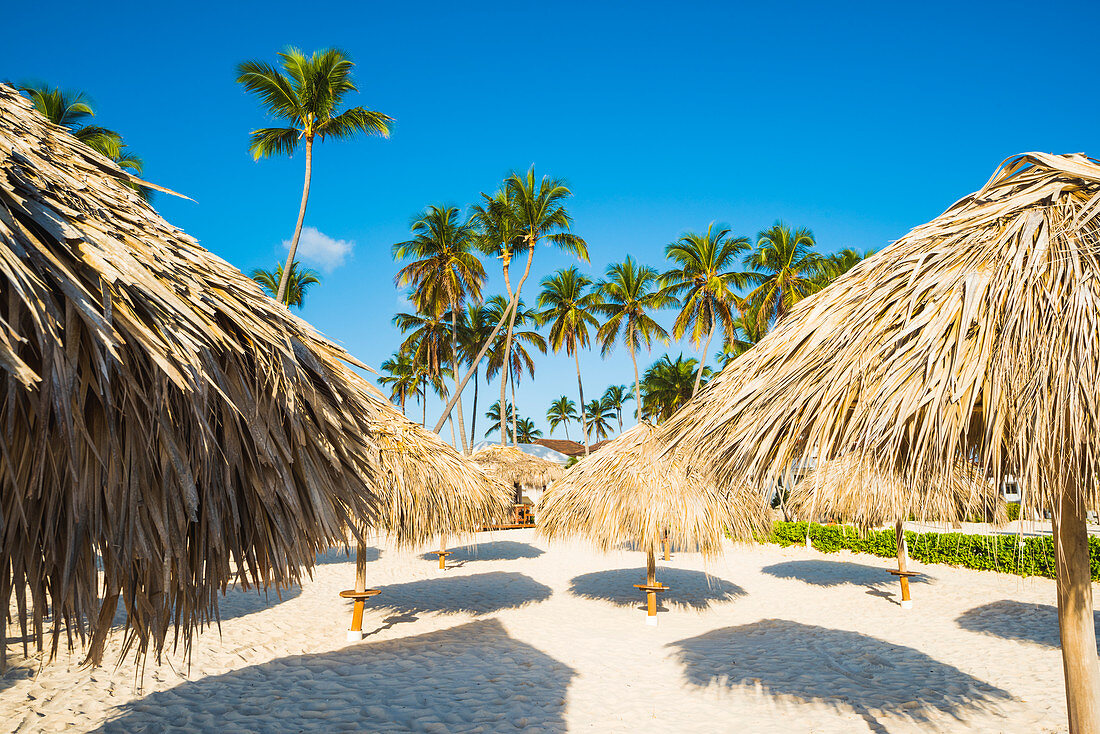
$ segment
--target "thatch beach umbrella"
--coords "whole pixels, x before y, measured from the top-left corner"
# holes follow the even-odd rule
[[[489,476],[514,489],[514,498],[515,510],[512,520],[513,525],[523,525],[523,517],[519,514],[523,489],[544,489],[564,474],[564,468],[556,463],[530,454],[516,447],[491,445],[474,452],[470,457],[472,461],[480,466]]]
[[[373,393],[373,388],[364,384],[364,389],[371,391],[364,404],[376,449],[375,460],[379,475],[377,491],[382,497],[377,518],[367,524],[390,535],[398,546],[410,546],[422,544],[435,535],[457,537],[478,530],[485,517],[503,514],[511,505],[512,489],[488,475],[438,436],[404,417],[387,401]],[[381,592],[366,587],[366,545],[361,532],[357,540],[355,589],[341,592],[341,597],[354,599],[352,625],[348,633],[348,640],[362,639],[362,619],[365,600]]]
[[[121,596],[126,608],[126,649],[162,651],[169,629],[189,648],[192,630],[217,617],[217,594],[233,582],[276,589],[296,583],[322,550],[343,539],[352,520],[374,521],[379,511],[368,404],[346,353],[265,295],[255,283],[162,219],[125,184],[133,178],[43,118],[11,88],[0,84],[0,526],[0,602],[8,610],[13,594],[19,629],[41,649],[48,634],[53,655],[63,634],[70,645],[89,634],[88,660],[98,663]],[[8,640],[7,612],[0,614],[0,651]]]
[[[656,580],[654,551],[666,533],[679,546],[698,549],[704,556],[720,554],[723,535],[739,539],[750,539],[764,522],[765,504],[753,493],[720,489],[690,468],[673,452],[663,454],[654,426],[644,422],[627,431],[594,454],[570,468],[542,497],[536,522],[541,533],[551,539],[580,535],[606,551],[623,542],[633,543],[647,554],[647,582],[635,585],[647,594],[647,623],[656,624],[656,594],[669,589]],[[732,482],[725,486],[740,486]]]
[[[718,477],[738,477],[770,486],[796,458],[814,455],[826,460],[848,453],[859,453],[861,462],[901,474],[909,491],[923,492],[950,473],[959,459],[974,459],[1000,485],[1003,475],[1017,476],[1029,505],[1051,508],[1056,546],[1058,605],[1071,731],[1100,731],[1100,672],[1097,665],[1085,509],[1096,507],[1100,427],[1100,167],[1088,157],[1031,153],[1011,159],[978,191],[860,264],[824,291],[800,304],[764,339],[724,371],[669,422],[664,436],[701,466],[709,465]]]
[[[907,552],[903,526],[905,520],[912,517],[922,521],[959,522],[976,515],[1001,525],[1007,521],[1007,512],[996,486],[985,477],[971,461],[958,460],[953,471],[942,481],[923,486],[920,493],[895,472],[885,473],[873,464],[863,465],[857,455],[848,454],[816,466],[804,475],[790,491],[786,504],[789,511],[812,522],[817,515],[824,515],[867,528],[893,523],[895,527],[898,569],[891,572],[900,578],[902,608],[912,607],[908,578],[916,574],[907,570]]]

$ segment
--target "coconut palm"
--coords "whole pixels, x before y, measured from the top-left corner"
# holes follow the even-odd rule
[[[576,404],[566,396],[562,395],[553,401],[546,414],[546,419],[549,425],[551,437],[554,429],[561,424],[565,430],[567,440],[569,440],[568,425],[570,421],[578,421],[579,419],[576,408]]]
[[[511,431],[509,420],[515,413],[514,406],[510,403],[505,403],[505,412],[503,420],[501,419],[500,401],[493,403],[485,414],[485,416],[490,422],[490,426],[487,430],[484,435],[487,438],[495,431],[499,430],[500,426],[505,426],[507,433],[507,440],[514,441],[514,436]]]
[[[526,250],[527,256],[525,268],[512,296],[512,308],[504,346],[504,360],[508,362],[516,316],[516,306],[525,282],[530,273],[533,258],[539,242],[544,240],[564,251],[575,255],[584,262],[588,261],[587,243],[583,239],[569,231],[572,224],[572,218],[564,204],[573,194],[562,180],[544,176],[537,180],[533,166],[524,174],[515,172],[504,181],[503,192],[485,202],[495,218],[504,223],[502,233],[509,238],[501,240],[501,258],[508,263],[513,252]],[[502,380],[500,401],[505,400],[505,385]]]
[[[401,351],[396,351],[391,358],[383,362],[380,368],[383,374],[377,379],[380,385],[390,387],[389,397],[391,401],[396,401],[404,414],[407,399],[411,396],[419,396],[422,375],[408,353]]]
[[[590,329],[596,331],[600,327],[595,313],[601,301],[598,291],[589,289],[593,283],[591,279],[581,273],[573,266],[559,271],[541,281],[542,290],[539,296],[538,305],[541,310],[537,317],[540,324],[550,324],[549,343],[552,350],[556,353],[564,347],[568,356],[574,356],[577,373],[580,405],[585,405],[579,362],[579,349],[588,347],[590,342]],[[585,438],[585,453],[589,453],[588,429],[585,413],[581,410],[582,432]]]
[[[424,399],[423,407],[425,412],[423,423],[426,428],[426,399],[427,387],[429,382],[438,394],[446,395],[446,389],[442,382],[444,376],[451,373],[443,365],[451,363],[450,350],[452,342],[449,323],[440,315],[417,313],[398,313],[393,318],[393,323],[407,336],[399,349],[408,353],[422,376]]]
[[[542,437],[542,431],[538,429],[530,418],[525,417],[518,420],[516,427],[516,435],[518,443],[532,443],[537,439]]]
[[[460,357],[467,368],[473,373],[474,385],[473,404],[471,414],[470,441],[471,445],[476,439],[476,423],[480,365],[485,356],[481,352],[481,347],[491,339],[495,330],[493,324],[500,321],[491,319],[490,311],[484,303],[468,303],[464,318],[459,322],[458,345]]]
[[[304,304],[304,299],[312,285],[320,284],[320,274],[314,269],[303,267],[296,261],[291,264],[291,269],[283,301],[285,305],[301,309]],[[278,289],[278,285],[282,278],[283,263],[277,262],[273,270],[255,269],[251,272],[250,277],[259,284],[269,296],[275,297]]]
[[[677,265],[662,276],[665,296],[679,297],[682,306],[673,326],[673,334],[678,340],[690,331],[692,345],[698,349],[700,341],[705,337],[705,343],[700,353],[700,360],[704,365],[716,327],[721,328],[726,339],[733,339],[734,325],[743,303],[735,291],[748,285],[748,274],[737,270],[731,270],[740,255],[749,249],[749,240],[744,237],[734,237],[729,228],[711,223],[705,234],[690,232],[666,246],[666,257]],[[692,394],[698,391],[703,373],[700,369]]]
[[[758,320],[763,324],[771,324],[783,318],[797,302],[821,289],[824,284],[822,278],[829,278],[829,261],[816,250],[816,243],[812,231],[806,228],[793,229],[781,222],[776,222],[772,227],[759,233],[755,247],[744,259],[743,264],[752,270],[749,280],[755,287],[744,299],[757,313]]]
[[[90,100],[84,92],[71,92],[39,83],[26,83],[17,86],[31,101],[37,111],[54,124],[68,128],[73,136],[97,152],[112,160],[121,168],[136,174],[142,173],[144,168],[143,159],[128,149],[119,133],[104,127],[88,124],[89,119],[95,116]],[[146,201],[150,199],[151,191],[143,185],[127,183]]]
[[[656,423],[668,418],[680,407],[690,400],[694,391],[694,385],[698,384],[700,379],[697,360],[693,358],[685,359],[681,353],[674,362],[667,353],[647,369],[642,381],[643,390],[642,399],[642,408],[643,416],[652,418]],[[709,376],[710,372],[709,368],[704,368],[704,377]]]
[[[515,385],[521,380],[524,371],[533,378],[535,370],[535,361],[528,348],[545,355],[547,348],[546,339],[533,328],[524,328],[537,325],[537,315],[535,311],[526,307],[520,298],[515,309],[517,329],[513,330],[512,348],[509,353],[510,369],[502,373],[505,350],[504,345],[506,335],[502,332],[498,332],[486,366],[486,377],[488,381],[501,372],[502,383],[512,387],[512,401],[515,402]],[[509,302],[498,294],[490,299],[486,305],[490,320],[494,320],[509,307]],[[515,417],[513,413],[511,436],[516,434]]]
[[[330,48],[307,56],[298,49],[291,47],[279,53],[282,69],[260,60],[248,60],[237,65],[238,83],[259,99],[266,114],[286,122],[288,126],[255,129],[250,136],[250,151],[256,159],[279,155],[292,155],[302,141],[305,147],[305,176],[299,212],[286,263],[288,268],[277,290],[276,299],[283,303],[290,264],[294,262],[309,196],[313,146],[316,140],[335,139],[350,139],[360,134],[389,137],[391,118],[379,112],[360,107],[337,111],[346,95],[358,90],[351,78],[353,63],[342,51]]]
[[[485,275],[484,267],[475,253],[476,243],[476,229],[469,220],[462,221],[456,207],[431,205],[414,220],[411,226],[413,239],[392,245],[394,259],[412,261],[401,269],[395,277],[397,286],[412,285],[412,302],[421,312],[438,314],[449,309],[451,325],[451,367],[454,374],[458,373],[456,361],[460,356],[458,345],[459,332],[458,321],[467,298],[480,299]],[[468,453],[460,391],[457,391],[458,423],[463,453]]]
[[[667,341],[668,333],[650,316],[650,312],[677,305],[680,301],[657,287],[660,279],[657,270],[648,266],[640,266],[628,255],[624,262],[610,265],[606,270],[605,279],[599,286],[602,301],[597,310],[607,318],[596,335],[601,344],[601,353],[604,357],[613,349],[621,333],[624,344],[630,352],[634,371],[635,396],[636,406],[641,404],[639,374],[637,364],[637,353],[639,346],[651,349],[654,338]],[[618,404],[620,433],[622,429],[620,396]]]
[[[615,411],[619,426],[619,432],[623,431],[622,410],[625,402],[636,397],[630,393],[629,388],[625,385],[612,385],[607,388],[601,397],[601,401],[603,401],[612,407]],[[636,394],[640,402],[640,389]]]
[[[870,249],[863,252],[850,248],[845,248],[830,256],[828,255],[826,269],[831,280],[844,274],[868,257],[874,254],[875,250]]]
[[[587,425],[586,429],[592,434],[596,441],[604,440],[609,436],[612,426],[611,421],[615,419],[616,415],[615,409],[607,400],[594,399],[585,405],[585,413]]]

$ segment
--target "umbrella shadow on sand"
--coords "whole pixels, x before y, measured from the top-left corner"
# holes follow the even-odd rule
[[[356,552],[354,547],[338,546],[329,549],[319,554],[316,559],[316,565],[338,564],[345,563],[354,563],[356,560]],[[371,563],[379,560],[381,556],[381,552],[378,548],[369,546],[365,548],[365,554],[366,562]]]
[[[796,703],[821,702],[840,710],[849,710],[862,717],[873,732],[886,732],[887,728],[878,718],[885,716],[899,717],[916,723],[933,722],[936,715],[949,715],[956,726],[966,726],[966,712],[996,711],[1000,704],[1014,700],[1009,693],[913,649],[854,632],[801,624],[787,620],[771,619],[736,627],[728,627],[668,645],[676,650],[675,656],[685,667],[686,680],[697,687],[716,685],[732,688],[756,689],[780,701]]]
[[[471,562],[531,559],[544,555],[544,551],[527,543],[512,541],[495,541],[486,543],[469,545],[450,549],[452,555],[448,557],[448,566],[455,567],[461,567]],[[422,559],[433,561],[438,560],[435,551],[423,554]]]
[[[659,610],[666,611],[672,606],[702,610],[715,604],[732,601],[746,593],[741,587],[723,579],[698,571],[660,566],[657,570],[658,581],[669,586],[669,591],[660,595],[659,602],[666,606],[659,606]],[[645,596],[632,585],[646,581],[646,568],[615,569],[584,574],[571,578],[569,590],[573,595],[592,600],[607,601],[619,606],[645,608]]]
[[[335,652],[288,657],[191,682],[143,698],[118,708],[100,732],[163,731],[421,731],[492,730],[526,728],[536,731],[565,731],[566,694],[576,671],[530,645],[511,638],[498,620],[489,619],[413,637],[351,645]]]
[[[458,575],[383,586],[381,594],[367,601],[368,609],[389,610],[404,615],[414,615],[428,612],[486,614],[544,601],[552,595],[552,589],[526,575],[513,572],[492,572],[470,575]]]
[[[963,629],[1006,639],[1028,642],[1056,649],[1061,647],[1056,606],[1020,602],[1009,600],[1000,600],[970,609],[956,619],[956,624]],[[1094,612],[1094,622],[1100,639],[1100,612]]]
[[[210,619],[209,626],[215,629],[218,621],[224,622],[267,610],[300,596],[302,592],[301,587],[296,585],[279,590],[273,589],[266,591],[253,587],[245,589],[238,585],[231,585],[223,595],[217,595],[218,619]],[[112,629],[120,629],[126,622],[126,611],[121,601],[114,617]]]
[[[894,593],[884,588],[897,585],[897,579],[888,573],[886,568],[850,562],[819,560],[800,560],[774,564],[763,568],[762,572],[777,578],[796,579],[808,584],[824,587],[833,587],[847,584],[866,587],[868,595],[879,597],[898,604]],[[932,579],[924,574],[918,574],[909,578],[910,584],[933,583]]]

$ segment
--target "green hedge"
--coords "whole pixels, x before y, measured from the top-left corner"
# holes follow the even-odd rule
[[[986,536],[955,533],[919,533],[906,530],[909,558],[926,563],[944,564],[980,570],[993,570],[1025,576],[1055,577],[1053,542],[1050,537],[1034,537],[1020,538],[1015,535]],[[814,523],[810,530],[811,543],[815,549],[828,553],[845,550],[892,558],[896,556],[895,531],[891,529],[862,533],[852,526],[834,525],[824,526]],[[761,540],[783,546],[805,545],[806,523],[775,522],[770,534]],[[1100,580],[1100,538],[1089,536],[1092,580]]]

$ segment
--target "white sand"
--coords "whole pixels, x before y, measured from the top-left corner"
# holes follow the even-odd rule
[[[0,731],[511,731],[516,729],[593,731],[880,732],[934,731],[1041,732],[1065,730],[1065,716],[1053,581],[913,564],[928,577],[913,585],[915,609],[901,610],[888,560],[849,554],[826,555],[800,548],[736,547],[706,568],[695,554],[677,553],[669,564],[658,562],[658,578],[672,587],[657,628],[647,627],[634,584],[641,580],[644,555],[625,551],[602,556],[582,544],[547,546],[528,530],[478,535],[478,549],[457,549],[448,572],[435,570],[435,557],[397,551],[382,544],[368,576],[384,593],[368,602],[363,642],[345,642],[351,604],[336,595],[353,584],[354,564],[341,553],[328,553],[310,582],[279,599],[234,590],[222,603],[222,630],[209,630],[195,639],[192,666],[150,663],[139,691],[132,662],[88,671],[67,657],[39,672],[17,667],[0,679]]]

